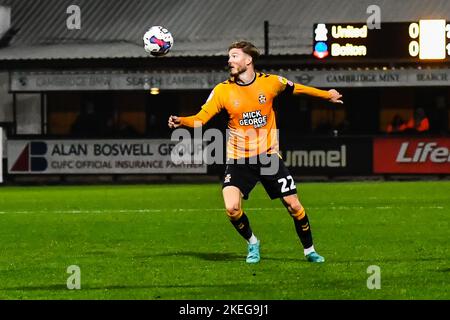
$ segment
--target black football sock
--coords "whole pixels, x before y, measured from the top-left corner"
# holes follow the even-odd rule
[[[302,210],[297,213],[293,215],[293,218],[295,226],[296,231],[304,248],[305,249],[306,249],[312,246],[313,244],[312,234],[308,218],[306,214],[304,209],[302,207]]]
[[[252,232],[248,218],[244,212],[242,212],[241,216],[236,220],[231,220],[230,218],[230,221],[233,225],[235,228],[244,239],[248,241],[251,237],[253,233]]]

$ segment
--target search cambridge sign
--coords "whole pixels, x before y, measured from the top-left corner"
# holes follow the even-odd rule
[[[31,140],[9,140],[7,145],[8,155],[8,173],[13,174],[162,174],[207,173],[207,164],[181,163],[172,161],[171,153],[177,142],[160,139],[152,140]]]
[[[228,75],[225,71],[197,72],[181,72],[173,71],[164,73],[150,72],[133,72],[105,70],[101,71],[88,71],[84,70],[68,71],[11,71],[10,76],[10,92],[77,91],[104,90],[108,91],[119,90],[147,90],[153,87],[168,90],[212,89],[215,85],[227,79]],[[355,87],[388,87],[411,86],[450,86],[450,68],[434,69],[421,69],[411,68],[409,69],[335,70],[291,70],[287,71],[265,70],[266,73],[279,74],[292,81],[311,86],[324,88]]]

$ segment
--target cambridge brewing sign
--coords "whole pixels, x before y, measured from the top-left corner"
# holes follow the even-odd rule
[[[73,71],[58,72],[48,71],[20,72],[12,71],[10,79],[10,89],[14,92],[67,91],[100,90],[147,90],[154,87],[162,89],[211,89],[217,84],[228,78],[227,72],[169,72],[165,73],[121,72],[107,70],[100,72],[82,71]],[[410,86],[450,86],[450,69],[446,69],[410,69],[388,70],[333,70],[303,71],[299,70],[289,71],[267,71],[270,73],[282,75],[292,81],[312,86],[325,88],[338,87],[387,87]]]

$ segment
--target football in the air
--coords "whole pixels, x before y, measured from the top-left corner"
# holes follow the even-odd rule
[[[153,26],[146,31],[143,37],[144,49],[147,53],[149,53],[154,56],[164,56],[170,51],[173,46],[174,41],[172,35],[165,27],[159,26]]]

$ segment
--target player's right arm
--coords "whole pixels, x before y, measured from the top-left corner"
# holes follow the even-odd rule
[[[169,117],[168,124],[169,128],[176,128],[180,126],[195,127],[203,126],[205,124],[215,115],[222,109],[222,105],[219,94],[219,90],[216,86],[209,96],[207,101],[202,107],[200,111],[196,114],[192,116],[184,117],[180,117],[172,115]]]

